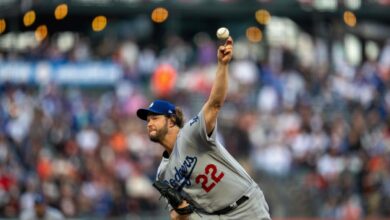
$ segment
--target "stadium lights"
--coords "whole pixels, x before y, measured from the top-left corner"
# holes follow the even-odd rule
[[[39,25],[35,31],[35,37],[37,41],[41,41],[45,39],[47,37],[48,31],[47,26],[45,25],[40,25],[40,27]]]
[[[372,41],[368,41],[365,45],[365,48],[364,48],[366,56],[369,60],[373,61],[377,60],[378,57],[380,52],[380,48],[376,42]]]
[[[246,32],[246,36],[249,41],[253,43],[257,43],[261,41],[262,39],[262,31],[257,27],[253,26],[248,28],[247,28]]]
[[[159,8],[156,8],[152,11],[151,16],[152,21],[157,23],[161,23],[165,21],[168,17],[169,14],[167,9],[166,9],[162,7],[157,7]]]
[[[257,22],[263,25],[264,25],[268,24],[271,18],[271,17],[270,13],[266,10],[262,9],[258,9],[260,10],[257,10],[255,14],[255,19],[256,17]]]
[[[362,52],[362,46],[358,38],[358,37],[355,36],[351,34],[346,34],[344,38],[344,49],[346,58],[349,64],[354,65],[352,66],[357,66],[361,63],[362,59],[362,55],[361,50]]]
[[[288,18],[284,18],[273,16],[273,17],[270,22],[265,28],[266,28],[265,32],[266,38],[271,46],[279,46],[281,45],[289,49],[295,49],[297,41],[297,38],[299,30],[295,22]]]
[[[97,32],[101,31],[106,28],[107,22],[107,18],[105,16],[99,15],[101,16],[97,16],[93,19],[92,23],[92,27],[93,31]]]
[[[361,4],[362,4],[361,0],[344,0],[344,3],[348,9],[353,10],[359,10],[357,9],[361,8]]]
[[[23,22],[26,27],[30,26],[34,23],[36,19],[36,15],[35,11],[31,10],[29,11],[28,11],[24,14],[23,21]]]
[[[354,13],[350,11],[345,11],[343,15],[343,17],[345,24],[346,24],[351,27],[354,27],[356,25],[357,21],[356,17]]]
[[[6,27],[6,23],[5,19],[0,19],[0,34],[1,34],[5,31]]]
[[[59,5],[55,8],[54,14],[56,19],[59,20],[63,19],[67,16],[68,12],[68,8],[67,4],[64,3]]]
[[[314,8],[320,11],[336,11],[338,7],[338,3],[337,0],[314,0],[313,4]]]
[[[75,39],[76,37],[74,33],[70,32],[59,33],[57,40],[57,45],[58,49],[62,52],[66,52],[70,50],[74,45],[75,43]]]
[[[35,48],[40,43],[36,41],[33,31],[19,32],[15,32],[9,31],[11,32],[5,33],[0,38],[0,50],[11,51],[21,52],[26,50],[29,49]]]

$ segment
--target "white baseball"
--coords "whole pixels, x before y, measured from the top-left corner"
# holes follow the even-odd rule
[[[222,27],[218,29],[216,34],[218,38],[219,39],[224,40],[228,38],[229,36],[229,31],[226,27]]]

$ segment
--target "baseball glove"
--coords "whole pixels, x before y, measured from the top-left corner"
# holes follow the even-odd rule
[[[161,196],[167,198],[168,202],[178,214],[183,215],[187,215],[193,213],[195,208],[189,202],[189,205],[185,207],[181,208],[179,208],[180,204],[184,201],[184,199],[180,193],[173,188],[168,184],[162,181],[157,181],[153,183],[153,186],[160,192]]]

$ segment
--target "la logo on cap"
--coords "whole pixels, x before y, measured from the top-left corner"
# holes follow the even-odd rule
[[[150,109],[154,104],[154,102],[152,102],[149,106]]]

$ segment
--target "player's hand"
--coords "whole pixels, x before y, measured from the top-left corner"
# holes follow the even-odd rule
[[[187,215],[181,215],[177,213],[173,208],[172,211],[170,213],[171,220],[189,220],[189,214]],[[178,208],[184,208],[190,205],[189,204],[186,200],[183,200],[183,201],[179,206]]]
[[[233,39],[229,36],[226,41],[224,45],[219,46],[218,51],[218,63],[226,65],[227,64],[231,61],[233,54]]]
[[[170,214],[170,216],[171,220],[189,220],[189,216],[191,215],[182,215],[178,214],[175,210],[172,210]]]

